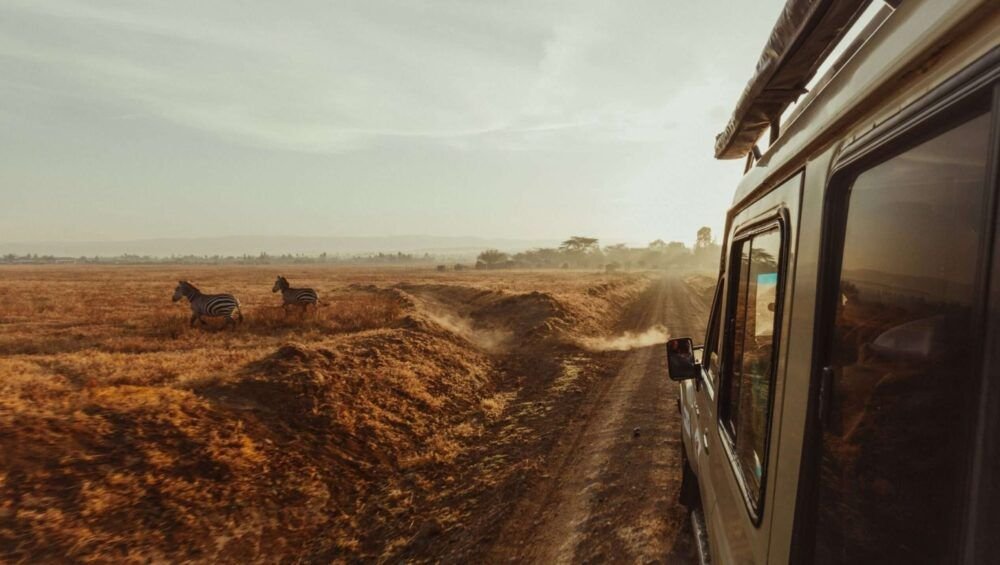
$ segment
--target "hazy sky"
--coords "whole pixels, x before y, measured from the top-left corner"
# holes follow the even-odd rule
[[[687,0],[541,1],[400,0],[248,2],[244,1],[3,0],[0,9],[0,241],[90,240],[233,235],[475,235],[489,237],[559,238],[574,234],[640,242],[658,238],[691,241],[700,224],[719,229],[743,162],[712,160],[714,135],[721,130],[748,78],[784,0],[691,2]]]

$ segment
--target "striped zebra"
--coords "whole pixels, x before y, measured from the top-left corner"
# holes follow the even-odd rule
[[[230,294],[204,294],[188,281],[179,281],[173,295],[173,301],[177,302],[182,298],[188,298],[192,314],[190,324],[192,328],[197,320],[204,324],[203,316],[218,317],[225,317],[227,326],[235,326],[237,319],[242,324],[243,316],[238,299]],[[232,317],[235,311],[237,318]]]
[[[278,276],[271,292],[281,292],[283,301],[283,307],[287,314],[289,306],[299,306],[304,314],[309,305],[317,306],[319,301],[316,291],[310,288],[292,288],[285,277]]]

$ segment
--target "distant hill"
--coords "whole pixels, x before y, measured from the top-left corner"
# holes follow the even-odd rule
[[[540,247],[552,247],[558,245],[558,240],[541,240],[465,237],[447,237],[416,235],[410,236],[357,237],[254,236],[240,236],[193,238],[166,238],[120,241],[56,241],[0,243],[0,255],[11,253],[22,255],[27,253],[65,257],[95,256],[112,257],[128,254],[167,257],[174,255],[220,255],[225,256],[256,255],[262,252],[272,255],[289,254],[317,255],[324,253],[331,255],[347,255],[400,252],[439,255],[473,255],[489,247],[511,252]]]

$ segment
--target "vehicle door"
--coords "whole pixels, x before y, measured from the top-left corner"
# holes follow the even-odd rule
[[[724,276],[719,277],[714,297],[700,362],[701,370],[700,377],[683,383],[686,398],[685,431],[688,436],[688,454],[691,466],[700,477],[709,473],[709,438],[714,429],[714,424],[710,414],[714,414],[715,390],[721,368],[721,343],[724,309]],[[707,506],[714,504],[715,498],[714,487],[710,481],[700,481],[700,487],[703,510],[708,511]]]
[[[988,560],[970,555],[970,509],[982,499],[975,487],[977,419],[995,417],[976,409],[986,387],[983,365],[986,290],[989,278],[989,243],[993,236],[998,126],[995,106],[1000,90],[986,86],[949,106],[929,109],[911,124],[874,141],[839,169],[830,184],[829,245],[824,252],[831,271],[823,277],[822,348],[815,378],[818,383],[816,434],[818,453],[807,480],[813,484],[811,526],[798,546],[806,548],[796,561],[820,564],[997,562],[994,554]],[[996,523],[988,525],[995,540]]]
[[[799,172],[736,214],[730,228],[721,312],[719,357],[714,362],[706,351],[707,373],[714,373],[713,397],[703,394],[704,404],[699,406],[704,427],[712,432],[705,435],[702,488],[711,492],[711,503],[705,507],[713,558],[722,563],[766,563],[769,538],[767,530],[769,504],[768,465],[773,456],[770,438],[777,435],[781,415],[772,408],[780,405],[780,375],[784,365],[782,341],[785,311],[790,300],[788,282],[795,241],[795,220],[798,216],[803,174]]]

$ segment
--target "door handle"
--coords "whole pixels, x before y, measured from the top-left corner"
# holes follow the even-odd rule
[[[818,405],[817,410],[820,429],[826,428],[829,424],[831,408],[833,381],[833,370],[831,366],[826,366],[821,369]]]
[[[703,429],[703,434],[702,432],[701,437],[704,451],[707,455],[709,451],[708,434]]]

